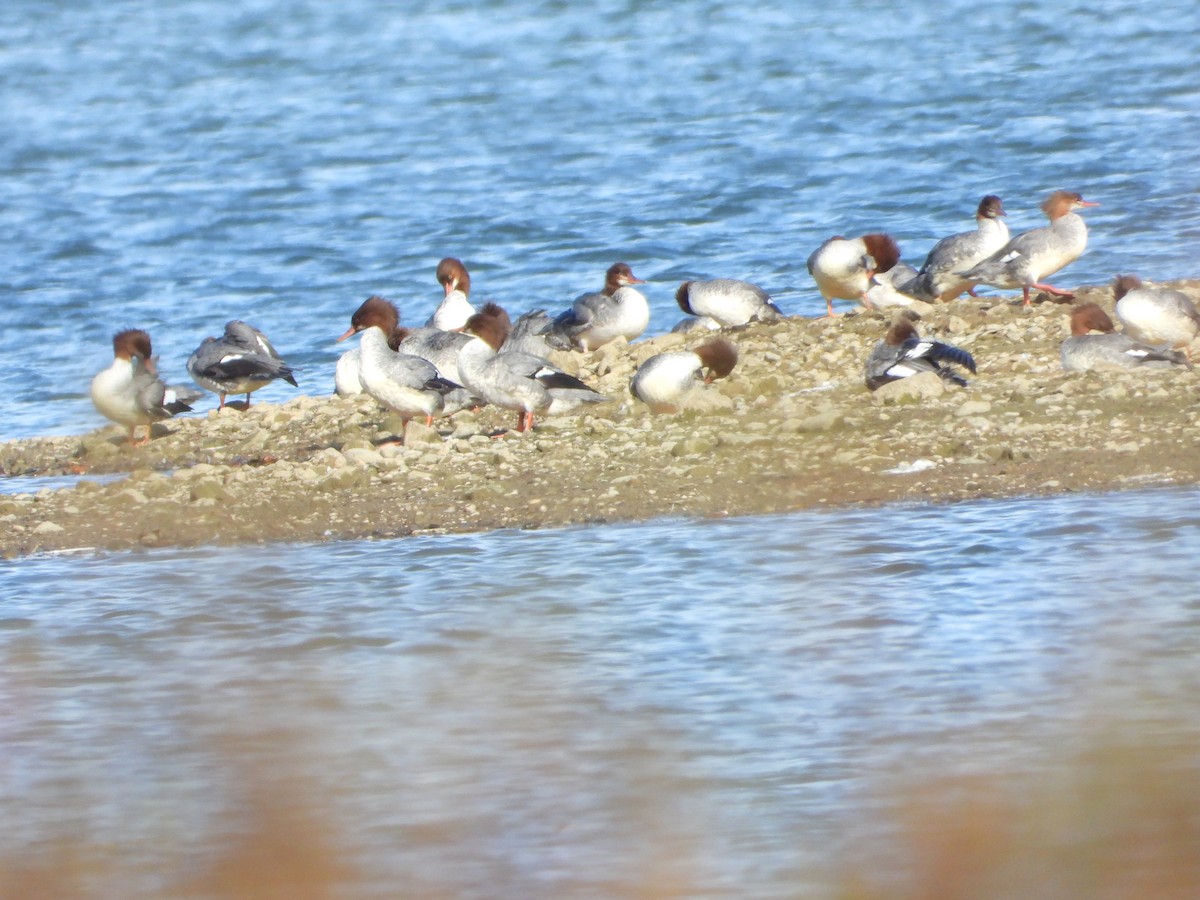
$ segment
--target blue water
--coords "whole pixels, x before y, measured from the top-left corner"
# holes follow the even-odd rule
[[[83,835],[104,848],[99,895],[125,894],[131,884],[157,895],[232,831],[252,786],[287,790],[353,862],[354,895],[393,896],[401,883],[459,896],[630,895],[653,873],[675,872],[690,896],[822,896],[861,838],[895,814],[882,787],[889,779],[1038,771],[1057,765],[1098,720],[1145,727],[1146,741],[1198,739],[1200,623],[1193,562],[1200,550],[1200,491],[1193,489],[935,506],[805,513],[768,517],[414,538],[391,542],[153,552],[22,561],[0,618],[4,758],[0,816],[10,853],[44,845],[57,835]]]
[[[535,306],[562,307],[621,258],[646,280],[656,333],[680,318],[672,294],[685,276],[732,276],[763,283],[789,314],[816,314],[822,307],[805,269],[806,255],[830,234],[888,229],[915,263],[940,236],[969,227],[979,195],[1000,193],[1014,231],[1042,224],[1037,205],[1050,189],[1069,186],[1103,205],[1088,214],[1093,236],[1087,254],[1059,277],[1067,284],[1103,282],[1122,269],[1159,279],[1192,276],[1200,222],[1194,179],[1200,159],[1194,135],[1200,99],[1193,61],[1200,9],[1192,0],[1163,0],[1149,14],[1137,4],[1072,0],[1051,4],[850,0],[841,4],[553,2],[429,3],[118,0],[74,3],[16,0],[0,8],[0,78],[6,134],[0,146],[0,293],[0,416],[4,437],[77,432],[103,424],[86,397],[87,381],[109,358],[110,334],[133,324],[151,329],[166,374],[181,378],[187,353],[234,316],[263,328],[300,372],[302,391],[329,393],[337,337],[360,300],[376,291],[399,301],[408,322],[422,322],[439,297],[433,269],[443,255],[461,256],[473,271],[476,298],[497,300],[516,313]],[[279,384],[261,396],[283,400],[295,390]]]

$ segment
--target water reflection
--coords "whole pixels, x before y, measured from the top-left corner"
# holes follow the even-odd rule
[[[179,847],[221,847],[249,784],[293,780],[322,835],[354,858],[354,878],[377,887],[401,876],[457,893],[556,893],[573,888],[627,893],[650,871],[719,892],[791,892],[822,877],[822,862],[849,839],[872,778],[882,772],[964,773],[1031,766],[1102,706],[1121,709],[1123,719],[1149,722],[1200,686],[1193,660],[1200,647],[1200,610],[1192,598],[1190,560],[1200,548],[1197,490],[1148,492],[1045,500],[804,513],[787,516],[415,538],[389,542],[152,552],[78,559],[29,559],[7,567],[0,644],[9,678],[0,693],[6,753],[3,810],[12,848],[33,846],[65,833],[120,834],[107,888],[139,880],[159,891],[186,866]]]

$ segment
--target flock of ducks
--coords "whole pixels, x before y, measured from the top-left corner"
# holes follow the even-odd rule
[[[422,417],[427,424],[461,410],[490,405],[517,413],[516,431],[528,431],[539,417],[569,412],[610,399],[549,361],[555,350],[588,353],[612,341],[640,338],[650,322],[650,308],[629,265],[620,261],[608,269],[602,290],[583,294],[555,317],[536,309],[513,321],[501,306],[489,302],[477,310],[470,300],[471,277],[460,259],[445,258],[435,272],[445,294],[423,328],[402,327],[396,305],[376,295],[360,304],[339,342],[358,334],[360,344],[340,356],[335,371],[335,390],[342,395],[366,393],[405,421]],[[947,302],[982,285],[1021,290],[1026,307],[1034,290],[1070,299],[1073,295],[1045,281],[1085,252],[1088,230],[1077,210],[1098,205],[1071,191],[1054,191],[1041,205],[1049,224],[1011,237],[1000,198],[989,194],[978,203],[975,229],[938,240],[918,270],[900,262],[900,248],[888,233],[828,238],[808,257],[807,266],[832,316],[834,300],[853,300],[873,309],[911,306],[915,301]],[[1134,276],[1119,276],[1114,286],[1120,333],[1104,310],[1092,303],[1075,306],[1071,316],[1071,336],[1061,346],[1065,371],[1191,364],[1189,346],[1200,332],[1200,312],[1182,292],[1146,287]],[[137,443],[135,429],[188,410],[203,394],[189,386],[168,386],[158,376],[149,333],[131,328],[113,336],[114,363],[93,378],[90,394],[99,413],[129,428],[129,442]],[[218,395],[221,410],[229,395],[246,395],[278,379],[297,385],[293,372],[261,331],[234,319],[219,338],[206,338],[187,361],[188,372],[199,386]],[[657,354],[638,366],[630,392],[657,413],[675,412],[687,406],[694,390],[732,373],[739,355],[726,337],[714,337],[691,350]],[[865,362],[864,379],[869,389],[922,372],[934,372],[949,383],[967,384],[956,368],[974,373],[977,364],[966,350],[919,336],[910,314],[898,316]],[[682,282],[675,300],[687,317],[673,330],[726,329],[784,316],[766,291],[751,282],[721,278]]]

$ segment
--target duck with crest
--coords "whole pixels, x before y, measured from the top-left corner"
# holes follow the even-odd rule
[[[1114,279],[1115,314],[1126,332],[1135,339],[1151,345],[1164,345],[1183,352],[1191,361],[1191,345],[1200,334],[1200,312],[1191,298],[1179,290],[1147,286],[1135,275],[1119,275]]]
[[[398,413],[406,427],[409,420],[422,416],[430,427],[434,417],[444,414],[447,396],[463,389],[460,385],[442,376],[435,365],[419,357],[393,350],[388,342],[399,323],[399,314],[394,304],[376,294],[364,301],[352,316],[350,328],[336,340],[343,341],[355,334],[360,334],[360,360],[359,377],[364,391],[382,405]]]
[[[159,378],[149,333],[141,329],[126,329],[115,334],[112,340],[114,358],[112,364],[94,377],[90,386],[90,395],[95,407],[103,416],[128,428],[128,442],[135,446],[147,443],[151,436],[151,427],[153,423],[193,409],[190,404],[203,395],[200,391],[181,386],[168,386]],[[146,436],[140,441],[135,440],[137,426],[147,425]]]
[[[464,331],[474,338],[459,352],[459,372],[467,389],[491,405],[518,412],[517,432],[523,432],[533,428],[535,416],[557,415],[573,411],[587,404],[603,402],[609,399],[555,366],[545,358],[519,351],[502,351],[508,333],[508,316],[497,304],[488,304],[468,320]]]
[[[650,319],[649,305],[644,295],[632,285],[646,283],[635,276],[627,263],[617,262],[608,268],[602,290],[583,294],[574,300],[571,308],[558,315],[553,322],[552,331],[564,338],[577,348],[586,352],[594,350],[620,337],[632,342],[645,331]]]
[[[938,341],[920,337],[909,316],[901,315],[896,317],[885,336],[875,347],[866,362],[864,376],[867,387],[873,391],[885,384],[924,372],[934,372],[945,382],[963,387],[967,386],[967,381],[953,370],[950,366],[960,366],[973,374],[977,372],[975,360],[970,353],[958,347]]]
[[[933,246],[915,277],[908,282],[897,286],[900,292],[927,302],[949,301],[955,299],[965,291],[976,297],[974,283],[959,274],[983,261],[1006,245],[1009,240],[1009,230],[1003,219],[1005,213],[1001,199],[995,195],[986,195],[980,200],[976,212],[977,229],[952,235],[941,239]]]
[[[1035,289],[1067,299],[1074,297],[1072,292],[1049,285],[1044,280],[1080,257],[1086,248],[1088,235],[1086,223],[1074,210],[1100,205],[1086,200],[1077,192],[1056,190],[1044,201],[1041,208],[1050,221],[1048,225],[1019,234],[989,257],[961,272],[962,279],[972,284],[984,284],[1004,289],[1022,288],[1024,306],[1030,306],[1031,290]]]
[[[448,331],[460,331],[475,310],[469,299],[471,285],[470,276],[465,265],[457,258],[447,257],[440,261],[436,270],[437,281],[443,286],[444,296],[435,311],[425,323],[425,327]]]
[[[652,356],[639,366],[631,382],[631,392],[655,413],[675,413],[691,406],[700,386],[728,376],[735,367],[738,357],[737,348],[725,338],[713,338],[687,351],[671,351]]]
[[[826,240],[808,257],[807,267],[827,305],[827,316],[834,316],[832,301],[836,299],[858,300],[870,309],[874,307],[867,294],[875,274],[889,272],[900,260],[901,253],[896,241],[887,233],[873,233],[851,239],[836,235]]]
[[[1128,334],[1116,331],[1110,316],[1097,303],[1085,303],[1074,307],[1070,317],[1071,336],[1063,341],[1060,348],[1062,369],[1067,372],[1112,371],[1146,368],[1168,368],[1174,365],[1191,366],[1186,356],[1165,346],[1153,346],[1137,340]]]

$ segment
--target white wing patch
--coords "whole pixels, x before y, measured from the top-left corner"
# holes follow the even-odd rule
[[[886,374],[901,378],[917,374],[924,370],[912,366],[902,362],[898,362],[892,366],[887,370]]]

